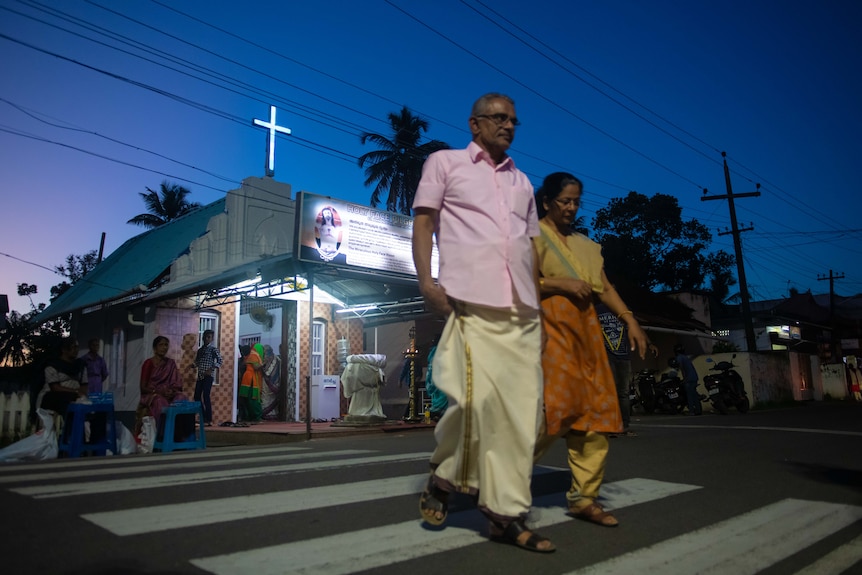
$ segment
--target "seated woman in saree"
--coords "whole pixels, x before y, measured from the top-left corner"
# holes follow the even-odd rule
[[[53,411],[61,415],[65,414],[69,404],[78,400],[78,398],[87,396],[87,375],[86,366],[77,356],[79,346],[76,338],[70,336],[63,339],[61,343],[59,357],[51,359],[46,365],[43,375],[44,385],[37,396],[36,407]]]
[[[537,194],[537,207],[541,234],[534,239],[538,260],[540,293],[542,299],[543,321],[547,342],[541,359],[544,375],[545,424],[536,446],[537,461],[557,437],[565,437],[572,476],[571,488],[566,495],[569,515],[607,527],[617,526],[618,521],[597,502],[605,468],[609,445],[607,434],[622,432],[622,420],[613,376],[604,346],[602,331],[592,300],[596,297],[627,325],[630,348],[643,358],[648,346],[647,336],[605,275],[601,247],[571,228],[579,207],[583,187],[580,180],[568,173],[555,173],[547,176]]]
[[[270,345],[264,345],[263,378],[263,383],[261,389],[262,418],[266,420],[274,421],[279,419],[279,398],[281,375],[281,360]]]
[[[260,422],[262,417],[261,394],[263,379],[262,369],[263,365],[264,349],[260,343],[256,343],[244,360],[245,369],[239,390],[239,420],[253,423]]]
[[[158,423],[163,409],[175,401],[187,401],[187,397],[183,392],[182,382],[179,370],[174,360],[168,357],[169,341],[167,337],[157,336],[153,342],[153,356],[144,361],[141,370],[141,396],[140,405],[145,411],[145,415],[153,416]]]

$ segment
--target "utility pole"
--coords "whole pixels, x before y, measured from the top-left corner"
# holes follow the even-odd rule
[[[727,194],[722,196],[707,196],[708,190],[704,188],[704,194],[701,198],[702,201],[728,199],[731,223],[731,232],[733,237],[742,305],[742,311],[746,335],[747,351],[752,352],[757,350],[750,308],[750,304],[744,268],[740,238],[741,231],[750,231],[753,226],[745,230],[740,230],[737,221],[734,202],[734,198],[755,197],[760,196],[760,184],[755,184],[758,191],[754,192],[733,195],[728,165],[726,159],[726,152],[722,152],[725,179]]]
[[[834,280],[839,279],[844,279],[844,274],[839,275],[833,275],[833,272],[830,268],[828,276],[818,275],[818,281],[829,280],[830,305],[831,349],[831,356],[830,360],[834,363],[838,361],[838,343],[837,332],[835,324],[835,303]]]

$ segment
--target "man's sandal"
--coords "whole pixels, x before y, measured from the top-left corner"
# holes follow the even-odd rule
[[[448,512],[448,499],[449,493],[441,489],[436,486],[432,474],[429,478],[425,489],[421,495],[419,504],[421,516],[424,521],[434,526],[440,526],[445,522]]]
[[[491,522],[490,529],[490,540],[497,542],[510,544],[520,548],[539,553],[552,553],[557,549],[550,540],[528,529],[524,523],[524,519],[519,519],[509,523],[505,528],[494,522]],[[523,538],[522,533],[529,533],[529,537]],[[540,547],[539,545],[546,542],[549,544],[545,547]]]
[[[619,523],[615,517],[611,513],[604,510],[599,504],[593,502],[588,505],[580,508],[569,506],[569,514],[576,518],[591,522],[606,527],[616,527]]]

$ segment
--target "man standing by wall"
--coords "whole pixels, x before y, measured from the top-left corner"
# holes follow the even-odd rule
[[[448,318],[433,360],[434,383],[449,397],[449,407],[434,429],[438,446],[431,458],[432,474],[419,502],[424,521],[439,526],[446,520],[449,492],[471,493],[490,522],[491,538],[544,554],[556,550],[552,542],[526,528],[525,519],[531,505],[530,483],[534,448],[542,415],[541,328],[534,249],[530,239],[540,234],[532,185],[507,154],[518,123],[512,99],[501,94],[488,94],[476,100],[469,119],[472,141],[466,149],[436,151],[426,161],[414,201],[413,253],[419,286],[427,308]],[[436,233],[439,250],[439,277],[436,283],[431,274],[432,244]]]
[[[615,382],[624,427],[623,436],[636,436],[634,432],[629,429],[631,414],[631,408],[629,392],[629,385],[632,379],[631,359],[629,350],[627,325],[603,303],[596,303],[596,309],[598,318],[602,329],[605,347]],[[648,352],[655,358],[658,354],[658,348],[650,342],[648,346]]]
[[[702,415],[701,399],[697,391],[699,376],[690,358],[685,353],[685,347],[678,343],[674,348],[675,358],[679,366],[682,381],[686,394],[688,406],[688,415]]]
[[[214,337],[214,330],[206,330],[203,334],[203,344],[197,352],[194,365],[197,370],[197,377],[194,395],[194,401],[201,401],[204,415],[204,423],[208,426],[212,425],[211,391],[214,380],[214,371],[222,365],[222,358],[219,351],[213,343]]]
[[[88,393],[101,393],[105,391],[104,384],[108,377],[108,372],[105,360],[99,355],[100,347],[100,340],[96,338],[88,340],[88,353],[81,357],[86,366],[88,386]]]

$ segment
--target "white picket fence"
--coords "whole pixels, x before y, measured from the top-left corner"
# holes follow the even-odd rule
[[[0,393],[0,442],[4,443],[17,441],[31,434],[31,424],[29,420],[30,402],[30,393],[26,391],[7,394]]]

